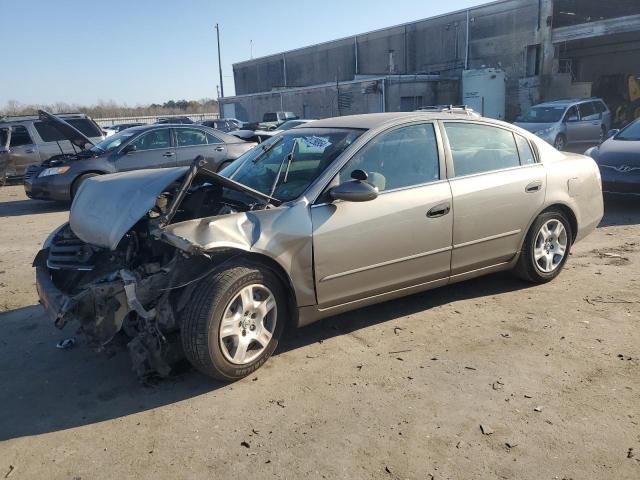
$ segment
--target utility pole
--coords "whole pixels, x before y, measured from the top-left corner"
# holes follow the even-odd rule
[[[218,57],[219,69],[220,91],[220,98],[224,98],[223,78],[222,73],[220,43],[219,29],[219,25],[216,23],[215,27],[217,35],[217,43]]]

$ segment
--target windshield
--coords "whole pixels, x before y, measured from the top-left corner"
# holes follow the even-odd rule
[[[348,129],[304,128],[283,133],[273,137],[246,153],[220,172],[220,174],[246,186],[284,202],[292,200],[300,196],[333,161],[363,133],[363,130]]]
[[[560,121],[565,111],[565,106],[551,106],[543,107],[533,107],[518,119],[519,122],[528,123],[554,123]]]
[[[635,121],[626,127],[621,131],[614,137],[617,140],[621,140],[640,141],[640,121]]]
[[[124,130],[120,132],[110,136],[93,147],[90,150],[95,153],[103,153],[112,151],[118,148],[125,142],[132,137],[138,133],[138,131]]]

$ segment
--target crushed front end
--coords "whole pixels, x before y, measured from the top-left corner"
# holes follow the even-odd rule
[[[223,216],[269,207],[264,201],[257,201],[243,192],[228,189],[206,177],[199,177],[201,163],[190,168],[168,169],[111,175],[89,180],[82,188],[72,207],[70,221],[51,234],[34,260],[38,296],[48,315],[60,329],[72,321],[98,350],[105,350],[116,335],[126,334],[134,371],[142,378],[156,373],[163,377],[170,373],[172,364],[182,356],[179,335],[179,319],[197,282],[234,254],[228,249],[206,252],[185,241],[183,249],[162,239],[164,228],[173,220],[182,221],[205,217]]]

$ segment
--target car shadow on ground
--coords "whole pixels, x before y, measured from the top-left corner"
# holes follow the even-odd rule
[[[62,203],[48,201],[30,200],[21,200],[4,202],[0,202],[0,217],[9,217],[29,215],[56,212],[60,212],[68,210],[69,206]]]
[[[219,389],[226,389],[228,385],[210,379],[192,369],[150,385],[144,385],[132,373],[127,352],[120,348],[113,356],[94,352],[80,337],[74,349],[60,350],[55,346],[58,341],[73,334],[73,330],[57,331],[46,318],[41,307],[35,305],[0,314],[0,326],[3,332],[0,342],[0,376],[2,383],[0,390],[0,441],[73,428],[124,416],[174,403]],[[529,287],[526,283],[515,281],[509,274],[498,274],[433,290],[333,317],[299,330],[288,329],[276,354],[299,349],[336,336],[462,299],[484,297]]]
[[[605,209],[605,214],[599,226],[599,227],[616,226],[633,225],[640,224],[640,197],[616,195],[606,195],[604,203]]]

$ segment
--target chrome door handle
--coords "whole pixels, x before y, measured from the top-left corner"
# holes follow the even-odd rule
[[[525,188],[525,192],[528,193],[533,193],[541,190],[542,186],[542,181],[537,181],[535,182],[529,183]]]
[[[433,207],[427,212],[426,216],[430,218],[435,218],[443,216],[450,212],[451,206],[449,202],[445,202],[437,205]]]
[[[25,150],[25,153],[32,154],[30,153],[34,153],[34,150],[32,149],[29,149]]]
[[[173,152],[166,152],[162,155],[165,157],[171,157],[175,155],[175,153]]]
[[[222,151],[224,151],[224,147],[217,147],[216,146],[215,151],[221,152]]]

